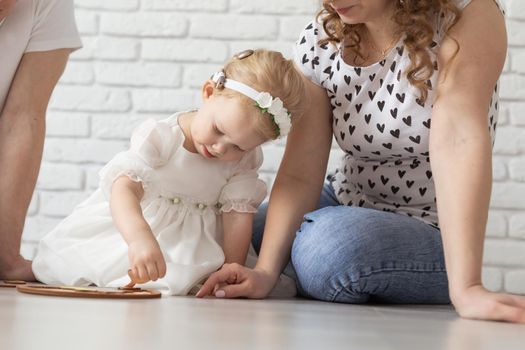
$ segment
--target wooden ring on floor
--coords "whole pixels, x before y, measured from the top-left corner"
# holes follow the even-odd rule
[[[16,287],[19,292],[23,293],[40,295],[69,297],[92,298],[128,299],[141,299],[160,298],[162,294],[156,290],[135,288],[131,289],[112,288],[90,287],[58,286],[31,284],[24,285],[19,285]]]
[[[14,280],[0,280],[0,288],[15,288],[19,285],[23,285],[28,283],[26,281]]]

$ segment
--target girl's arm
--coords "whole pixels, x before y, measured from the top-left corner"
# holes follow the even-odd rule
[[[241,265],[245,264],[246,259],[251,240],[253,218],[254,214],[250,213],[241,213],[233,211],[222,213],[223,219],[224,239],[223,244],[223,248],[225,255],[225,263],[236,263]]]
[[[166,264],[157,241],[152,232],[150,227],[143,216],[140,202],[144,194],[142,183],[133,181],[126,176],[122,176],[114,181],[111,189],[110,206],[113,219],[116,226],[129,246],[130,272],[133,281],[137,283],[144,283],[150,280],[154,281],[165,276],[166,270]]]
[[[441,77],[438,87],[438,97],[434,104],[430,140],[431,165],[435,182],[438,212],[444,247],[451,299],[461,317],[525,322],[525,298],[489,292],[482,286],[481,273],[484,237],[489,206],[492,179],[491,150],[491,141],[488,129],[487,113],[493,91],[504,64],[507,44],[503,17],[492,0],[476,0],[466,7],[459,22],[453,27],[441,46],[439,54],[440,67],[448,67]],[[459,52],[454,38],[459,45]]]

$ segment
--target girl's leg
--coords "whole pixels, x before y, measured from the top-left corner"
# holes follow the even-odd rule
[[[418,220],[402,215],[365,208],[341,206],[323,208],[307,214],[292,246],[292,263],[295,270],[299,292],[304,296],[327,301],[346,303],[382,302],[389,303],[449,303],[448,286],[440,231]]]

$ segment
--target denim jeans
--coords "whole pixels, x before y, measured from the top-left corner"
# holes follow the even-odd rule
[[[416,219],[404,215],[365,208],[344,206],[339,204],[332,188],[328,183],[323,189],[317,210],[306,214],[300,228],[296,233],[291,252],[291,261],[283,273],[295,279],[299,294],[305,297],[326,301],[357,304],[370,302],[385,303],[413,303],[436,304],[450,303],[441,236],[439,230]],[[264,203],[259,208],[254,221],[254,230],[252,242],[257,253],[260,249],[268,204]]]

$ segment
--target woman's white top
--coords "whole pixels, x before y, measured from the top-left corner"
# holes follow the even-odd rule
[[[343,205],[365,207],[408,215],[434,226],[438,226],[434,184],[429,158],[429,133],[431,126],[433,102],[435,98],[438,75],[440,71],[436,54],[443,39],[448,19],[440,17],[436,22],[434,41],[428,50],[436,67],[429,81],[428,99],[424,103],[419,100],[419,91],[411,85],[404,74],[410,63],[402,38],[383,60],[365,67],[354,67],[344,62],[342,56],[342,46],[329,44],[320,45],[318,41],[326,37],[322,25],[314,21],[307,25],[296,44],[295,51],[295,61],[305,75],[314,83],[324,88],[330,99],[333,112],[333,132],[337,142],[345,154],[335,173],[330,178],[338,200]],[[493,88],[493,96],[487,108],[487,124],[493,143],[498,115],[498,85]],[[471,1],[458,0],[458,6],[462,9]]]

